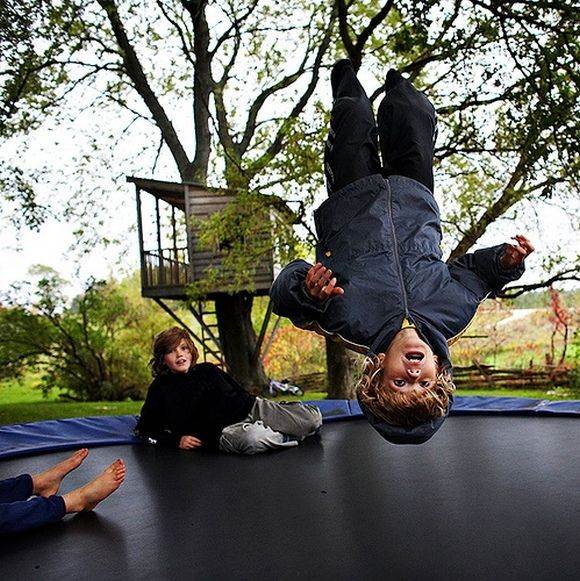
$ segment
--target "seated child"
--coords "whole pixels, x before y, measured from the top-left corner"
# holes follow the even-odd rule
[[[0,481],[0,533],[12,533],[24,531],[50,523],[59,521],[67,514],[92,510],[103,500],[119,488],[125,477],[125,465],[121,459],[117,459],[96,478],[85,485],[61,496],[57,495],[62,481],[67,474],[79,467],[88,455],[88,449],[81,449],[63,461],[38,474],[26,474]]]
[[[524,236],[516,236],[514,245],[504,244],[466,254],[448,265],[441,260],[441,232],[439,210],[433,195],[433,153],[436,134],[436,113],[428,98],[393,69],[387,74],[384,99],[379,107],[377,130],[371,104],[348,59],[335,64],[330,77],[334,101],[324,163],[329,196],[314,213],[317,232],[316,265],[297,259],[282,269],[270,292],[276,314],[290,318],[295,325],[340,341],[347,347],[367,355],[364,373],[356,392],[359,402],[370,423],[388,442],[422,444],[440,428],[453,402],[449,344],[461,335],[475,314],[480,302],[523,274],[525,257],[534,249]],[[380,168],[378,138],[384,165]]]
[[[210,363],[197,363],[198,352],[188,333],[179,327],[173,327],[156,336],[153,347],[152,372],[155,378],[149,388],[136,429],[139,436],[151,443],[158,443],[190,450],[202,447],[209,449],[242,454],[253,454],[276,448],[286,448],[295,446],[306,437],[317,432],[323,421],[318,407],[297,403],[281,404],[253,396],[243,389],[232,376]]]

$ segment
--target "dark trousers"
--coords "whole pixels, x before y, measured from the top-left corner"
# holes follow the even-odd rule
[[[333,68],[331,79],[334,100],[324,158],[324,166],[329,196],[350,183],[373,174],[381,173],[386,177],[390,175],[400,175],[414,179],[424,185],[433,193],[433,153],[436,134],[436,116],[434,107],[423,93],[416,90],[411,83],[394,70],[387,75],[386,92],[377,113],[378,127],[375,121],[372,106],[349,61],[341,60]],[[379,144],[383,162],[382,168],[379,156]]]
[[[20,532],[62,519],[66,513],[65,503],[61,496],[53,495],[48,498],[36,497],[29,499],[33,492],[33,483],[30,475],[26,474],[13,478],[0,481],[0,533],[9,533]]]

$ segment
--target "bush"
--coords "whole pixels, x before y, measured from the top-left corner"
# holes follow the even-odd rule
[[[324,338],[311,332],[301,330],[290,325],[280,328],[264,362],[264,366],[268,375],[276,379],[291,378],[305,374],[324,371],[326,363],[325,342]]]
[[[24,284],[15,289],[13,296],[5,299],[8,305],[0,310],[0,369],[3,377],[18,377],[26,368],[35,367],[42,371],[41,387],[45,392],[58,387],[65,397],[84,401],[142,399],[151,378],[147,366],[153,335],[159,328],[159,319],[164,317],[158,313],[152,318],[153,306],[147,308],[142,300],[131,296],[131,284],[125,283],[90,281],[81,295],[68,304],[63,293],[64,281],[52,270],[43,268],[36,273],[41,276],[36,285]]]

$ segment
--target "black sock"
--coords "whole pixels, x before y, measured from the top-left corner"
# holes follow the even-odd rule
[[[385,87],[385,91],[388,91],[396,87],[400,83],[404,81],[404,79],[398,71],[394,69],[390,69],[386,76]]]
[[[345,70],[348,68],[352,68],[352,63],[350,59],[342,59],[337,61],[333,67],[331,73],[331,81],[332,95],[334,99],[338,91],[339,86],[343,78]]]

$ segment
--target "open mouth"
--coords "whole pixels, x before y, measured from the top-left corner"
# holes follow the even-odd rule
[[[406,359],[410,361],[419,361],[423,360],[424,356],[424,354],[418,351],[410,351],[405,354]]]

